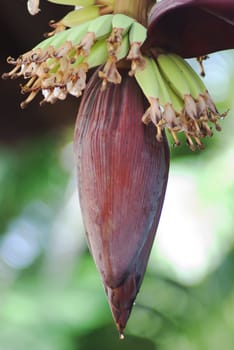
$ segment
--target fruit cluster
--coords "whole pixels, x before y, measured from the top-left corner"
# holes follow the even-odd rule
[[[72,11],[71,15],[66,17],[66,25],[72,27],[68,29],[62,28],[57,24],[55,28],[60,29],[38,44],[35,48],[15,59],[9,57],[8,62],[14,65],[14,69],[2,76],[6,78],[16,78],[21,76],[29,81],[21,87],[21,92],[29,94],[25,101],[20,104],[23,109],[33,100],[40,90],[44,98],[41,103],[48,102],[53,103],[57,100],[64,100],[68,94],[79,97],[86,86],[86,76],[89,69],[104,65],[99,71],[99,76],[102,80],[102,89],[105,89],[107,83],[121,84],[121,77],[117,66],[124,61],[129,68],[129,75],[135,77],[150,105],[142,118],[143,123],[148,124],[152,121],[156,128],[156,137],[159,142],[162,138],[162,131],[165,127],[172,135],[175,145],[180,145],[178,133],[184,133],[190,149],[194,151],[196,147],[203,149],[201,138],[212,135],[210,124],[215,124],[216,129],[220,130],[218,120],[226,115],[219,114],[202,80],[185,60],[179,56],[171,53],[165,53],[160,50],[153,50],[142,52],[141,48],[146,38],[146,28],[131,17],[121,14],[108,14],[98,16],[92,20],[92,11],[85,18],[89,20],[79,24],[81,20],[80,12],[96,4],[81,9]]]

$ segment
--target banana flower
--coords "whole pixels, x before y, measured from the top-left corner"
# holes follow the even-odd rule
[[[202,139],[213,135],[212,127],[221,131],[219,122],[227,113],[219,113],[204,83],[184,58],[197,57],[201,65],[203,57],[218,50],[234,48],[234,0],[163,0],[158,3],[150,0],[48,0],[54,3],[77,6],[58,22],[50,22],[53,30],[44,41],[16,59],[9,57],[8,61],[14,68],[3,75],[4,79],[23,77],[28,82],[21,86],[21,92],[29,95],[21,105],[24,109],[41,91],[43,99],[40,103],[64,100],[69,94],[78,97],[83,94],[79,108],[75,130],[74,144],[78,178],[78,187],[88,246],[100,273],[113,316],[121,337],[143,279],[162,209],[167,183],[169,164],[169,150],[165,132],[170,132],[176,146],[180,144],[180,134],[184,134],[188,145],[192,151],[203,148]],[[28,0],[28,9],[33,15],[39,11],[39,0]],[[91,78],[87,79],[87,73],[96,69]]]

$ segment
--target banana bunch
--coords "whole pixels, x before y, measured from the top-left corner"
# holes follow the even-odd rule
[[[227,113],[219,114],[202,80],[184,59],[174,54],[158,53],[160,54],[154,54],[155,58],[145,58],[146,63],[144,68],[136,71],[135,76],[149,102],[150,106],[143,116],[142,120],[144,124],[154,123],[157,130],[156,137],[158,141],[162,141],[162,131],[165,127],[172,135],[175,145],[179,145],[178,133],[185,133],[187,143],[191,150],[195,151],[196,147],[202,150],[203,146],[201,139],[207,136],[212,136],[211,124],[215,125],[216,130],[220,131],[221,129],[218,123],[219,119],[224,117]]]
[[[99,10],[107,6],[113,10],[114,0],[48,0],[55,3],[79,6],[83,6],[71,12],[65,17],[61,28],[56,27],[54,35],[50,35],[33,49],[15,59],[8,57],[8,63],[15,66],[9,73],[3,74],[3,78],[12,78],[22,77],[29,80],[21,89],[22,94],[28,94],[27,98],[21,103],[21,107],[25,108],[41,90],[43,97],[41,104],[45,102],[53,103],[59,100],[64,100],[68,94],[79,97],[85,88],[87,72],[94,67],[102,66],[98,74],[102,82],[102,90],[106,89],[107,83],[120,84],[122,79],[118,69],[119,62],[123,61],[124,67],[130,67],[128,74],[136,79],[149,103],[149,107],[143,115],[142,120],[146,125],[152,122],[156,128],[156,137],[159,142],[163,140],[163,129],[169,130],[176,146],[180,144],[178,134],[183,133],[191,150],[202,149],[203,145],[201,139],[207,136],[212,136],[211,124],[215,125],[216,130],[221,130],[217,120],[227,115],[218,113],[213,101],[201,79],[184,59],[172,53],[151,52],[146,55],[142,54],[141,47],[146,38],[146,28],[132,18],[123,14],[114,14],[110,13],[100,16]],[[39,6],[39,1],[34,1],[35,6]]]
[[[47,38],[40,43],[33,49],[20,56],[16,60],[10,57],[8,59],[8,63],[15,66],[10,72],[3,75],[3,78],[15,78],[22,77],[29,80],[26,84],[21,87],[22,94],[29,94],[25,101],[20,104],[23,109],[32,101],[40,90],[44,98],[41,103],[47,102],[54,103],[57,99],[64,100],[68,94],[79,97],[86,86],[86,75],[89,69],[102,65],[103,69],[99,71],[99,75],[103,82],[102,86],[103,90],[108,82],[119,84],[122,80],[117,68],[117,63],[128,56],[128,60],[132,61],[133,70],[137,70],[138,62],[144,61],[140,53],[139,48],[146,36],[146,29],[132,18],[122,14],[107,14],[96,18],[92,20],[71,28],[67,29]],[[137,41],[138,49],[131,53]]]

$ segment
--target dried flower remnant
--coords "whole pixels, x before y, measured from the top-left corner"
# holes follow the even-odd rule
[[[148,100],[150,105],[142,117],[142,121],[147,125],[151,122],[156,126],[156,137],[159,142],[162,137],[162,132],[166,127],[174,139],[174,144],[179,146],[180,142],[178,137],[179,133],[184,133],[186,137],[187,143],[191,150],[195,151],[196,147],[203,149],[202,138],[212,136],[211,127],[213,123],[218,131],[222,130],[217,122],[224,117],[226,113],[220,114],[217,110],[206,88],[201,79],[185,61],[179,56],[172,54],[157,54],[153,53],[154,58],[145,58],[145,65],[143,69],[138,69],[135,76],[144,93]]]

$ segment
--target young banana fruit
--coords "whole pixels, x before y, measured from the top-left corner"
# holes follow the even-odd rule
[[[95,41],[102,39],[110,34],[112,29],[112,23],[113,15],[109,14],[110,15],[101,16],[92,21],[90,21],[86,32],[77,48],[80,55],[89,56],[90,47],[91,48]]]
[[[93,6],[84,7],[71,11],[64,17],[58,21],[57,22],[53,21],[50,21],[50,25],[53,29],[53,31],[46,34],[48,36],[52,36],[59,32],[63,31],[67,28],[71,28],[87,22],[92,20],[100,16],[100,8],[95,5],[91,5]]]
[[[176,145],[179,145],[179,141],[176,134],[180,129],[180,121],[177,112],[174,110],[171,95],[172,90],[162,75],[156,62],[152,59],[145,57],[145,65],[142,70],[138,69],[135,74],[136,79],[141,88],[148,100],[150,104],[150,106],[147,110],[143,116],[142,120],[145,124],[149,124],[151,121],[156,127],[156,137],[158,141],[161,141],[163,136],[162,132],[166,127],[172,135]]]
[[[202,150],[203,146],[201,139],[206,136],[212,136],[212,132],[210,122],[214,124],[217,130],[220,130],[218,120],[227,114],[220,115],[217,110],[204,84],[201,79],[187,62],[182,58],[174,54],[158,54],[156,58],[161,72],[174,94],[178,98],[183,101],[183,106],[179,113],[180,127],[178,131],[184,132],[186,136],[187,142],[191,150],[195,150],[196,146]]]
[[[150,58],[142,54],[141,48],[147,36],[147,29],[133,18],[122,14],[112,14],[114,0],[51,0],[51,2],[82,7],[72,11],[59,22],[51,24],[55,29],[48,38],[41,42],[32,50],[22,55],[18,59],[8,58],[8,62],[15,67],[9,72],[2,76],[11,78],[22,77],[29,80],[21,89],[22,93],[30,93],[21,106],[25,107],[36,95],[41,90],[44,97],[44,101],[52,103],[59,99],[63,99],[69,94],[79,97],[86,86],[86,76],[88,69],[103,65],[98,74],[102,81],[102,90],[106,89],[107,83],[120,84],[122,80],[118,65],[121,60],[125,61],[124,66],[130,66],[129,75],[135,77],[149,103],[149,107],[144,114],[142,118],[143,123],[148,124],[152,122],[156,128],[156,137],[158,141],[162,141],[162,133],[164,129],[169,130],[176,145],[180,144],[178,133],[184,133],[190,149],[203,148],[201,139],[212,134],[212,124],[220,131],[218,120],[227,114],[219,114],[202,80],[184,59],[172,53],[164,53],[153,51]],[[30,5],[35,6],[34,13],[39,5],[39,1],[31,1]],[[105,15],[100,12],[109,7]]]
[[[94,0],[47,0],[50,2],[57,4],[73,6],[76,6],[87,7],[95,4],[97,2]]]
[[[144,66],[144,59],[141,52],[141,47],[146,38],[147,34],[146,35],[147,31],[144,26],[137,22],[133,22],[131,26],[129,31],[129,35],[130,49],[128,54],[127,59],[131,61],[131,69],[129,73],[130,76],[133,76],[135,74],[137,69],[142,69]]]

